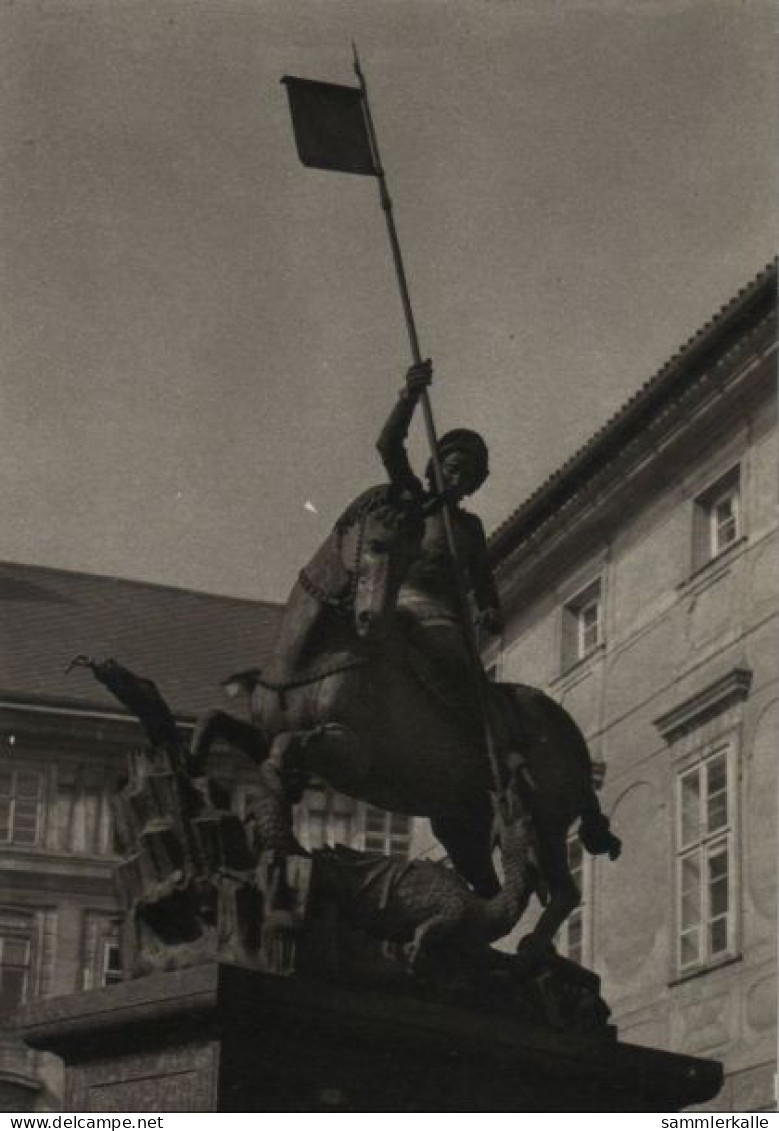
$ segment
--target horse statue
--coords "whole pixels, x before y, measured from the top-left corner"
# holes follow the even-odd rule
[[[451,703],[400,626],[395,605],[405,572],[419,550],[425,520],[421,505],[386,485],[364,492],[343,514],[328,538],[299,576],[287,602],[274,658],[256,677],[256,726],[217,710],[199,721],[190,747],[194,766],[201,767],[215,741],[224,740],[261,762],[269,758],[280,766],[289,760],[348,795],[389,811],[426,817],[454,867],[481,898],[491,898],[501,889],[492,858],[496,787],[478,721],[464,716],[461,704]],[[523,799],[536,833],[527,890],[517,902],[517,921],[534,890],[546,905],[526,944],[542,954],[581,897],[568,867],[567,835],[576,819],[584,849],[616,858],[621,850],[593,790],[590,755],[579,728],[559,704],[538,690],[520,684],[490,684],[484,678],[489,720],[505,773],[509,755],[521,758],[524,780]]]

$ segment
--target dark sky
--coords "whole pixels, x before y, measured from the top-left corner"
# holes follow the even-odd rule
[[[366,178],[306,170],[296,162],[282,73],[352,83],[350,39],[360,46],[396,212],[423,351],[436,361],[435,409],[440,429],[466,424],[483,430],[491,445],[493,476],[472,505],[494,527],[775,254],[776,136],[773,2],[759,0],[135,0],[5,0],[0,17],[2,284],[3,558],[253,597],[281,598],[349,498],[382,475],[373,443],[410,358],[375,182]],[[421,426],[411,444],[416,461],[425,461]]]

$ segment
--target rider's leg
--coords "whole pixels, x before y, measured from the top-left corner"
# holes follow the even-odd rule
[[[473,721],[474,728],[480,726],[478,691],[475,682],[476,674],[461,627],[458,623],[421,620],[414,638],[430,659],[447,695],[459,714],[463,714],[465,722]]]

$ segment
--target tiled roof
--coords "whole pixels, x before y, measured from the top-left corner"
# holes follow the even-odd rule
[[[570,458],[529,496],[488,538],[491,561],[497,566],[535,532],[636,436],[661,412],[682,396],[685,391],[712,370],[717,361],[763,320],[776,314],[777,264],[773,261],[707,324],[649,380]]]
[[[83,668],[64,674],[69,661],[80,652],[100,659],[113,658],[133,670],[154,680],[176,715],[186,718],[223,702],[220,681],[237,670],[261,666],[273,645],[283,609],[281,605],[212,595],[139,582],[35,566],[0,562],[0,699],[53,702],[103,710],[121,710],[111,695]]]

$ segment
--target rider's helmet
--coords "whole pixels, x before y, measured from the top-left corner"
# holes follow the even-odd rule
[[[484,482],[489,475],[488,452],[487,445],[479,433],[473,430],[465,428],[458,428],[445,433],[438,441],[437,448],[439,458],[442,462],[451,452],[461,452],[468,457],[472,470],[472,483],[466,493],[470,494],[476,491]],[[429,482],[433,482],[432,460],[427,462],[426,475]]]

